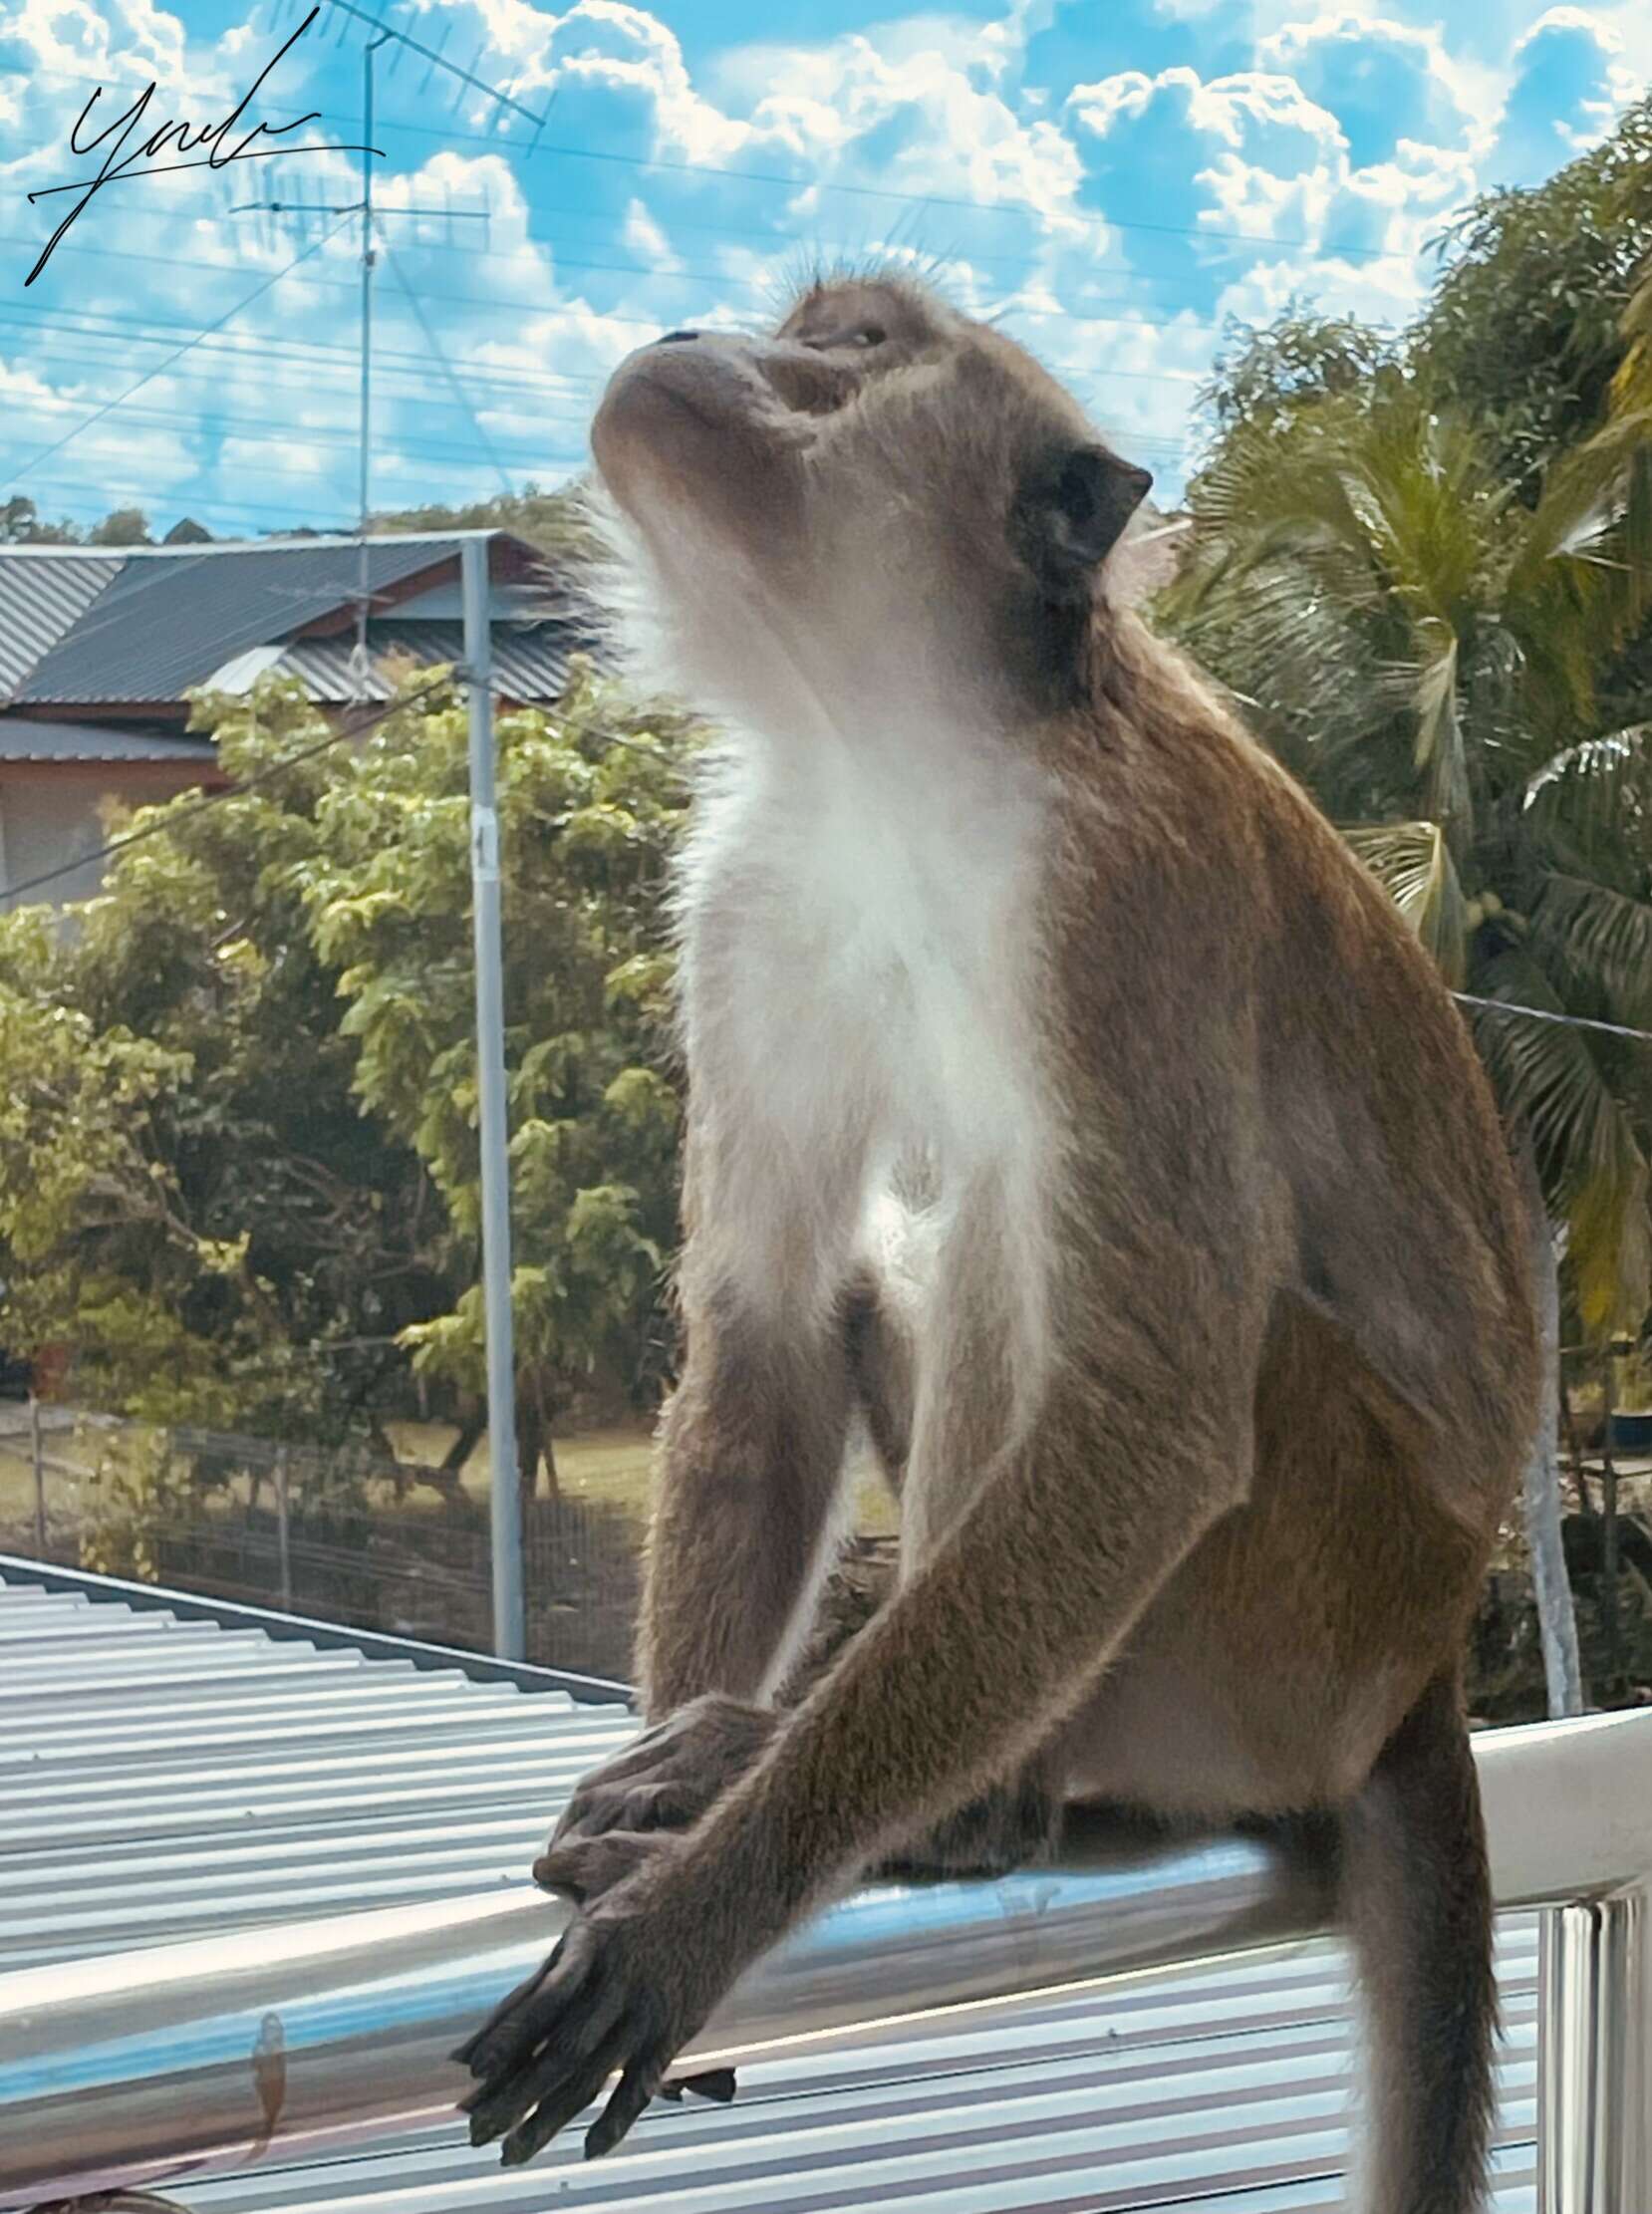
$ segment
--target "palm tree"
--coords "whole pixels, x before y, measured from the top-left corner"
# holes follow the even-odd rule
[[[1466,1004],[1506,1117],[1562,1241],[1576,1313],[1591,1339],[1642,1325],[1652,1292],[1648,1158],[1652,1150],[1652,1055],[1635,1041],[1542,1018],[1561,1014],[1644,1028],[1652,1023],[1652,723],[1602,727],[1598,674],[1644,615],[1652,568],[1636,502],[1599,498],[1600,463],[1580,454],[1552,473],[1534,507],[1521,504],[1477,431],[1398,366],[1381,370],[1361,391],[1312,400],[1271,425],[1233,427],[1193,489],[1197,548],[1164,608],[1188,645],[1232,690],[1389,891]],[[1576,1705],[1575,1642],[1559,1550],[1552,1423],[1526,1491],[1554,1705]],[[1558,1377],[1558,1298],[1548,1298],[1549,1367]],[[1537,1257],[1553,1272],[1553,1242]]]

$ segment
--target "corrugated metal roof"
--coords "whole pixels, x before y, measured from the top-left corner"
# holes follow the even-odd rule
[[[0,698],[8,697],[124,568],[124,553],[76,553],[49,560],[16,558],[22,548],[0,553]]]
[[[583,2164],[577,2138],[509,2174],[446,2125],[329,2158],[168,2187],[168,2196],[200,2214],[534,2214],[545,2208],[699,2214],[821,2214],[821,2209],[878,2208],[881,2214],[1068,2214],[1198,2205],[1203,2214],[1329,2214],[1340,2206],[1351,2047],[1337,1950],[1316,1944],[1227,1967],[1156,1976],[1035,2007],[975,2011],[810,2058],[775,2059],[745,2071],[733,2107],[657,2105],[610,2159]],[[516,1880],[572,1780],[636,1729],[626,1712],[312,1645],[0,1582],[0,1969],[293,1916],[415,1900]],[[1524,1916],[1503,1926],[1500,1965],[1506,2013],[1497,2214],[1533,2214],[1535,1922]]]
[[[215,747],[209,738],[132,732],[108,725],[48,721],[0,713],[0,762],[123,762],[215,763]]]
[[[241,650],[283,637],[347,604],[358,588],[360,553],[354,543],[303,543],[248,548],[178,549],[172,559],[126,560],[91,610],[13,686],[12,696],[20,703],[122,701],[151,704],[175,700]],[[369,540],[368,590],[378,594],[443,559],[443,540]],[[12,591],[36,595],[56,573],[52,564],[13,564]]]
[[[528,702],[554,702],[566,689],[570,656],[598,651],[593,632],[569,620],[527,624],[495,623],[491,628],[494,688],[506,699]],[[375,670],[367,690],[373,699],[389,699],[395,689],[384,672],[387,660],[402,656],[423,666],[460,663],[463,659],[462,627],[458,622],[378,620],[371,624],[369,643]],[[347,702],[358,696],[349,664],[355,641],[342,636],[293,640],[271,664],[281,673],[299,676],[312,699],[329,703]]]

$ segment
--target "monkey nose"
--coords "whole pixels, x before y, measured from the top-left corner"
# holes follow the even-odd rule
[[[700,334],[696,330],[681,329],[663,335],[655,344],[662,345],[695,341]]]

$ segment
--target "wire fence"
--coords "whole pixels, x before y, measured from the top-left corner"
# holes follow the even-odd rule
[[[193,1428],[164,1429],[35,1405],[5,1408],[0,1424],[0,1550],[478,1651],[491,1649],[490,1543],[486,1506],[450,1472],[358,1452],[328,1452]],[[633,1514],[607,1504],[557,1497],[523,1504],[528,1658],[540,1664],[628,1680],[640,1580],[641,1526]]]

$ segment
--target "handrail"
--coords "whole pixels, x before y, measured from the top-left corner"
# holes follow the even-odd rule
[[[450,2111],[464,2080],[447,2054],[552,1943],[567,1910],[524,1885],[458,1900],[270,1927],[0,1976],[0,2208],[16,2209],[125,2185],[158,2184],[280,2152],[284,2158]],[[1277,1841],[1228,1836],[1188,1843],[1113,1824],[1088,1826],[1059,1866],[986,1882],[871,1888],[821,1915],[747,1975],[689,2053],[702,2062],[749,2059],[778,2044],[820,2046],[947,2008],[1000,2002],[1324,1933],[1330,1908],[1323,1874],[1305,1854]],[[1545,1938],[1541,2097],[1546,2214],[1645,2214],[1652,2205],[1652,1714],[1621,1714],[1482,1734],[1476,1741],[1499,1905],[1553,1908]]]

